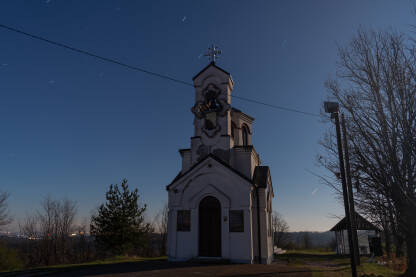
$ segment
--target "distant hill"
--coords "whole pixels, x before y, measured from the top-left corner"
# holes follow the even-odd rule
[[[311,247],[327,247],[331,242],[334,238],[334,236],[333,232],[327,231],[325,232],[289,232],[289,238],[288,240],[299,247],[303,247],[304,245],[304,239],[305,235],[309,236],[309,240],[311,245]]]

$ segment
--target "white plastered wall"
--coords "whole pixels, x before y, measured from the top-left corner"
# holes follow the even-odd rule
[[[250,196],[251,184],[247,181],[229,170],[212,158],[209,158],[196,167],[194,171],[173,185],[169,190],[169,207],[168,256],[170,260],[187,260],[198,256],[198,229],[199,225],[198,218],[198,209],[200,201],[207,196],[214,196],[221,202],[221,217],[222,221],[221,228],[221,253],[222,258],[229,259],[233,261],[252,263],[253,259],[251,248],[251,205]],[[239,233],[229,232],[229,210],[244,210],[244,232]],[[191,227],[189,232],[180,232],[176,231],[176,219],[178,210],[191,210]]]

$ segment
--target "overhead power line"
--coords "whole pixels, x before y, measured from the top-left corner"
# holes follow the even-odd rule
[[[167,79],[176,82],[191,86],[193,86],[191,83],[173,78],[162,74],[157,73],[135,66],[130,65],[119,61],[114,59],[104,57],[87,51],[70,46],[59,42],[53,41],[49,39],[25,32],[21,30],[1,24],[0,23],[0,27],[20,34],[39,40],[52,44],[59,47],[65,48],[69,50],[93,57],[98,59],[125,67],[134,70],[161,78]]]
[[[135,66],[124,63],[115,59],[109,58],[95,54],[91,52],[84,50],[65,44],[58,42],[36,35],[2,24],[0,24],[0,27],[7,30],[30,37],[31,38],[45,42],[53,45],[73,51],[82,54],[101,60],[107,62],[115,64],[137,71],[150,75],[182,84],[193,87],[195,86],[191,83],[178,79],[174,78],[158,73],[147,70],[140,67]],[[252,99],[234,95],[232,97],[240,100],[258,104],[281,110],[303,114],[305,115],[318,117],[321,115],[294,109],[285,107],[262,102]]]
[[[295,109],[285,107],[266,103],[252,99],[239,96],[235,95],[232,95],[233,98],[239,99],[245,101],[254,103],[266,106],[273,108],[290,112],[300,113],[306,115],[311,116],[320,117],[320,115]]]

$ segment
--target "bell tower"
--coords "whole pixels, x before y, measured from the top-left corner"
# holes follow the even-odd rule
[[[195,103],[191,110],[194,115],[194,135],[191,139],[192,165],[211,153],[227,163],[230,163],[230,148],[232,147],[231,136],[231,95],[233,88],[233,81],[230,74],[215,64],[216,55],[220,52],[213,45],[210,49],[210,54],[211,62],[193,78],[195,90]]]

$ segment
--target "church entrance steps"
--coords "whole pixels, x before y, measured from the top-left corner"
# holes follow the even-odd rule
[[[192,263],[207,264],[229,264],[232,262],[228,259],[225,259],[221,257],[196,257],[188,261]]]

